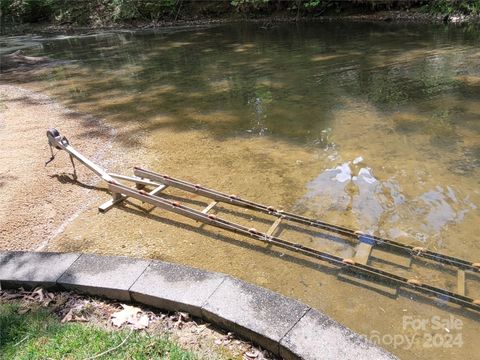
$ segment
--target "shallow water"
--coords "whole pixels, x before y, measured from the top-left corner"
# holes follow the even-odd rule
[[[20,42],[34,41],[37,46],[26,52],[72,62],[31,72],[5,73],[5,80],[27,83],[50,93],[74,108],[102,116],[118,129],[117,143],[133,156],[131,160],[157,171],[328,221],[478,262],[480,255],[477,228],[480,221],[480,32],[478,28],[417,25],[369,24],[316,24],[282,25],[264,28],[259,25],[235,24],[215,27],[134,33],[125,31],[82,36],[16,39]],[[433,315],[448,320],[452,309],[403,292],[397,300],[339,281],[330,269],[229,234],[156,210],[146,213],[133,202],[101,216],[91,207],[49,246],[53,249],[90,251],[157,258],[225,272],[304,301],[373,339],[380,333],[382,345],[399,356],[443,359],[472,358],[480,349],[474,338],[478,335],[478,316],[454,308],[453,315],[463,323],[459,330],[447,326],[415,329],[408,322],[409,317],[431,320]],[[295,235],[297,241],[347,257],[354,253],[350,245],[303,233]],[[456,281],[454,277],[445,279],[433,271],[426,273],[415,263],[410,272],[430,283],[449,286]],[[225,216],[249,225],[253,224],[251,212],[223,212]],[[467,296],[480,297],[478,278],[467,285]],[[193,206],[202,207],[201,198],[190,197]],[[255,228],[267,230],[271,222],[270,218]],[[388,336],[404,339],[401,345],[390,342]],[[127,173],[128,167],[117,163],[116,169]],[[408,336],[415,336],[415,344],[404,343]],[[281,235],[287,239],[292,230],[287,227]],[[437,334],[436,343],[429,344],[429,337]],[[87,129],[87,136],[95,136],[95,129]],[[447,341],[450,334],[456,342]]]

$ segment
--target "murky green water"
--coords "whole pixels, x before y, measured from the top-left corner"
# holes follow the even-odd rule
[[[473,27],[377,24],[320,24],[282,25],[266,28],[256,25],[237,25],[140,33],[120,32],[78,37],[37,39],[42,46],[29,52],[69,61],[34,73],[6,74],[6,79],[35,84],[75,108],[104,117],[119,130],[118,143],[133,154],[143,154],[138,162],[158,171],[322,219],[475,261],[480,259],[478,228],[480,221],[480,30]],[[456,309],[453,315],[462,321],[462,329],[413,329],[405,321],[409,316],[431,320],[434,315],[446,320],[451,314],[448,309],[428,301],[411,301],[412,294],[403,292],[397,300],[340,281],[329,271],[281,256],[251,242],[155,210],[147,216],[130,204],[100,217],[93,208],[68,227],[65,233],[52,243],[51,249],[92,251],[159,258],[228,273],[297,298],[332,315],[355,330],[368,335],[419,335],[414,345],[391,343],[384,337],[381,344],[399,356],[444,359],[476,357],[480,348],[474,341],[478,333],[478,317]],[[298,241],[348,257],[354,252],[345,244],[306,235]],[[411,271],[425,281],[445,285],[456,282],[433,274],[426,275],[414,267]],[[467,296],[480,297],[478,277],[467,290]],[[443,342],[431,344],[424,338],[439,333]],[[462,343],[446,343],[446,334],[461,338]],[[242,219],[250,224],[250,213]]]

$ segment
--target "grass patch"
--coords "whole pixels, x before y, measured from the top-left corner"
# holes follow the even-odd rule
[[[20,306],[15,303],[0,304],[0,359],[43,359],[47,358],[60,359],[85,359],[120,345],[124,339],[128,337],[123,345],[99,358],[106,359],[159,359],[192,360],[201,358],[196,354],[183,349],[165,335],[153,335],[146,332],[137,331],[130,333],[130,330],[109,331],[93,325],[77,323],[70,323],[62,324],[56,315],[44,308],[33,308],[25,314],[19,314]]]

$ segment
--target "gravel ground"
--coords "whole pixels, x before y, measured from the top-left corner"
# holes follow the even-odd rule
[[[53,164],[45,167],[45,161],[49,159],[50,151],[45,134],[46,128],[55,127],[62,133],[75,138],[75,146],[87,155],[105,166],[104,158],[108,158],[116,132],[98,119],[69,110],[55,102],[47,96],[15,86],[0,85],[0,250],[35,250],[43,247],[94,200],[98,191],[92,191],[99,179],[83,171],[80,182],[72,179],[72,166],[66,154],[59,154]]]

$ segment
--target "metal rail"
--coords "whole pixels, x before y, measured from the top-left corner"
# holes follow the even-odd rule
[[[480,272],[480,264],[471,262],[450,256],[430,251],[426,249],[405,244],[356,231],[343,227],[322,222],[318,220],[308,218],[295,214],[275,209],[274,207],[262,205],[248,200],[242,199],[234,195],[229,195],[210,189],[204,187],[200,185],[173,178],[167,175],[163,175],[147,170],[135,167],[133,173],[137,176],[155,181],[193,193],[195,193],[215,200],[250,209],[275,216],[281,217],[287,220],[322,229],[364,242],[366,242],[409,255],[421,257],[441,263],[455,266],[461,269],[476,272]]]
[[[100,211],[106,211],[116,203],[130,197],[191,219],[252,238],[272,245],[334,265],[349,273],[364,276],[375,281],[413,290],[417,292],[480,312],[480,300],[476,300],[465,295],[465,272],[480,273],[480,263],[475,263],[454,257],[430,251],[426,249],[405,244],[352,230],[344,227],[330,224],[291,213],[243,199],[235,195],[230,195],[182,180],[136,167],[134,171],[134,177],[115,174],[110,174],[74,149],[65,137],[59,135],[58,131],[50,129],[47,133],[50,146],[67,151],[71,159],[75,158],[84,164],[108,183],[109,190],[114,198],[100,207]],[[377,246],[382,249],[412,257],[424,258],[439,264],[451,266],[457,269],[459,279],[463,279],[463,283],[458,286],[458,293],[449,290],[422,283],[415,279],[411,279],[368,265],[366,261],[358,262],[282,239],[274,235],[280,223],[285,220],[317,228],[341,235],[358,244],[367,244],[372,248]],[[276,218],[269,230],[265,233],[221,218],[208,213],[218,202],[222,202],[272,215]],[[215,200],[201,211],[191,208],[176,201],[172,201],[157,194],[169,186]],[[120,183],[116,179],[135,183],[136,187],[132,188]],[[142,189],[146,186],[156,187],[149,192]],[[49,162],[53,160],[54,156],[52,150],[52,157]]]

